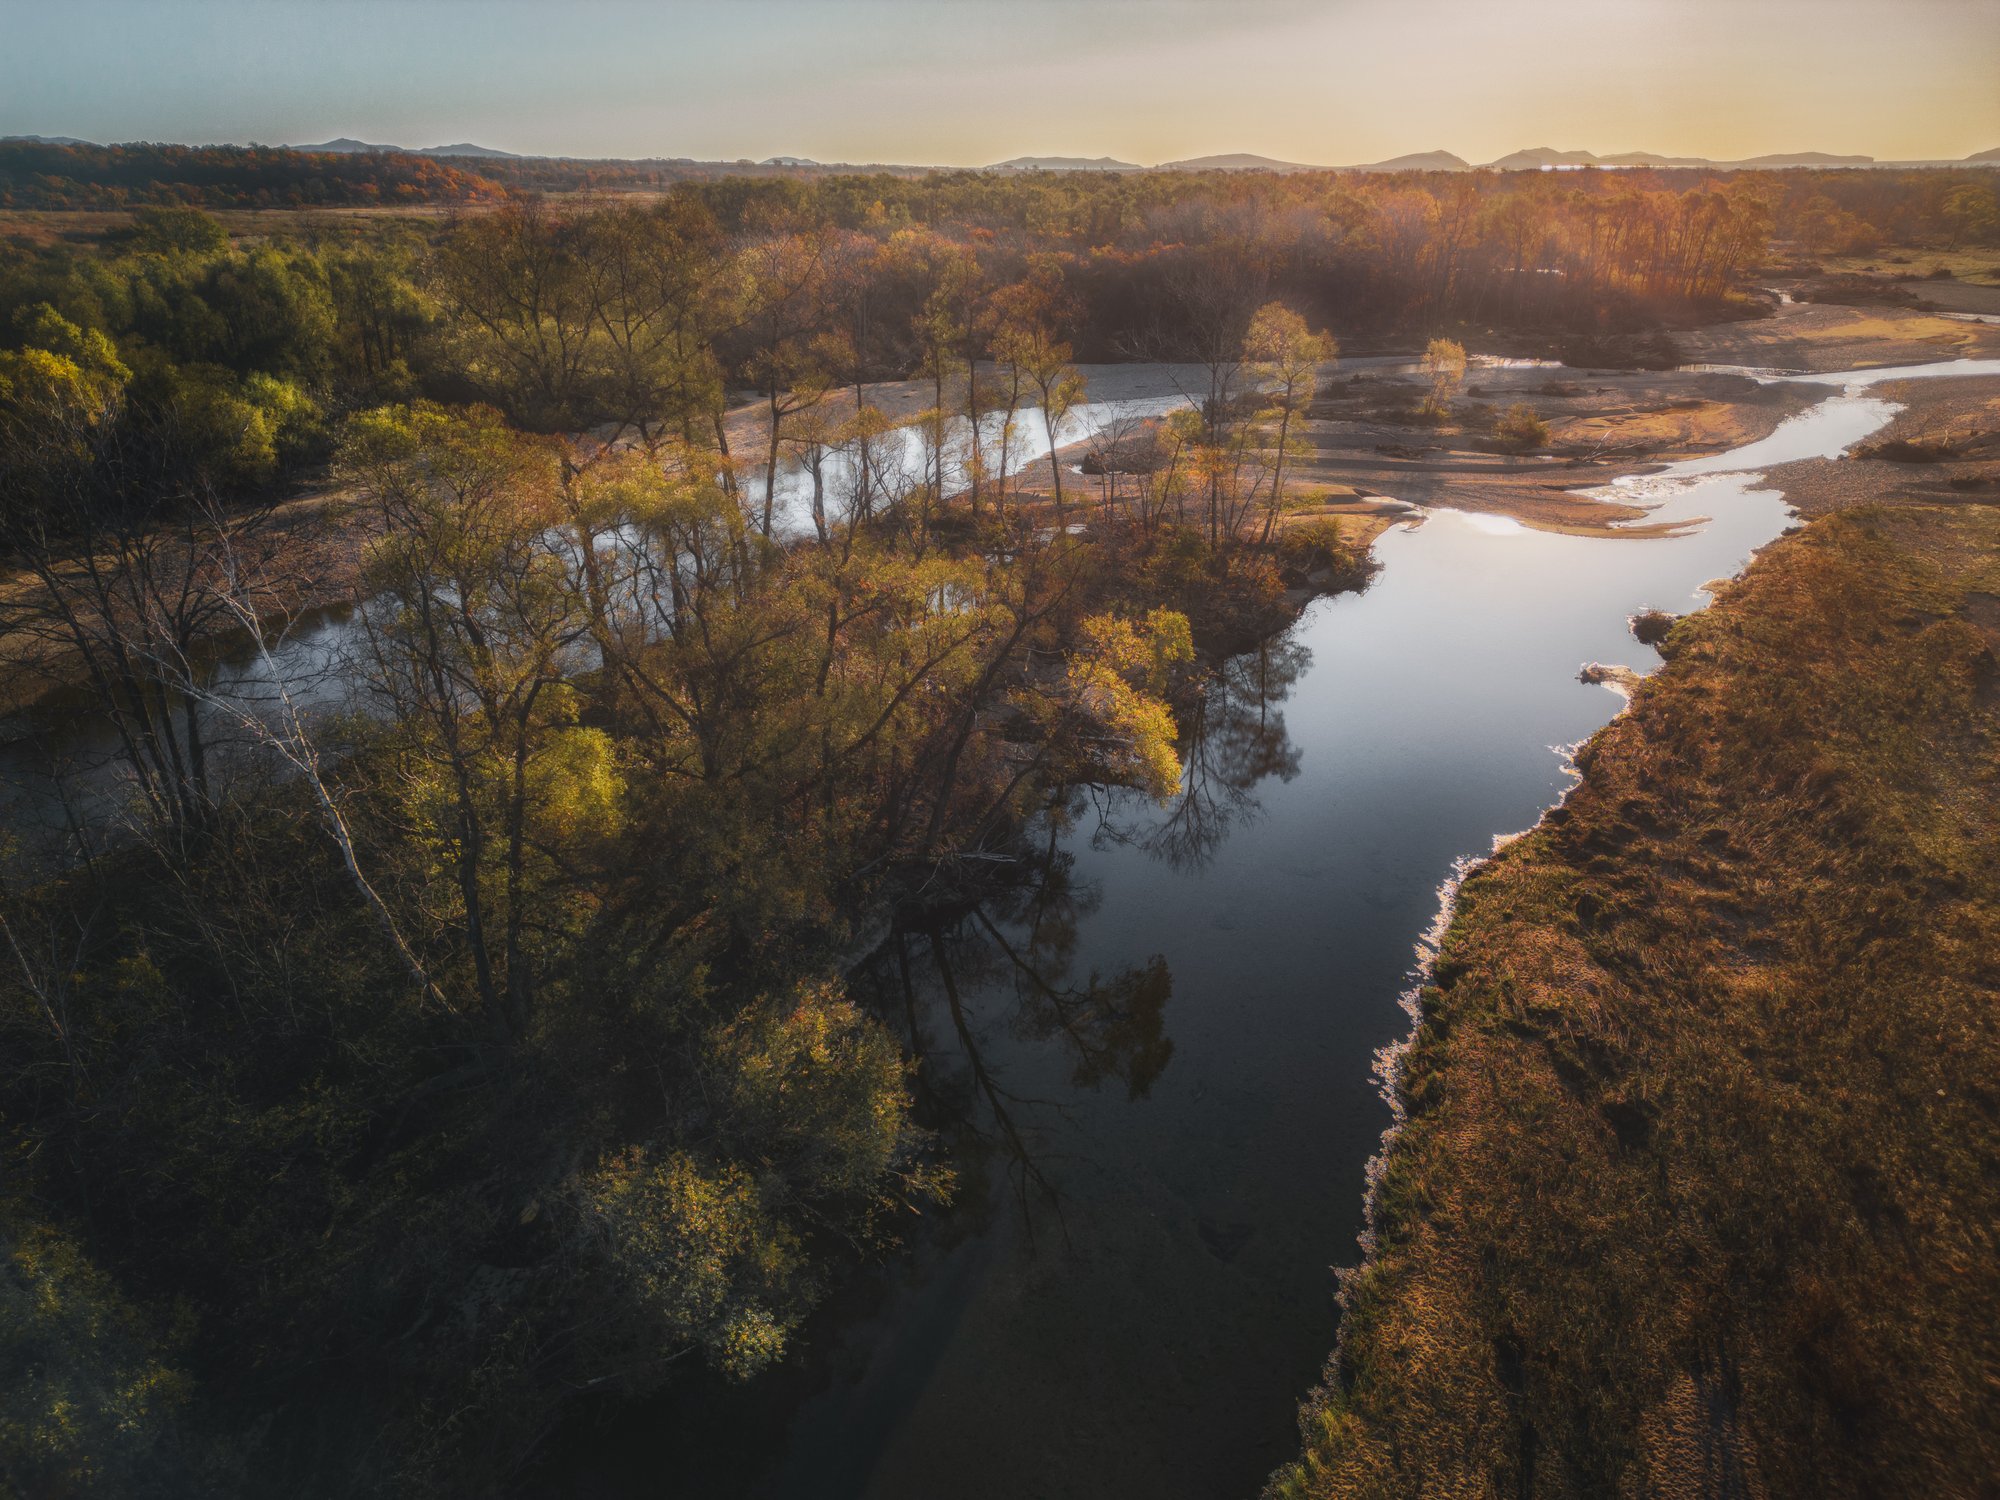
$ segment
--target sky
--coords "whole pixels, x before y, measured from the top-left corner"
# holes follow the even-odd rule
[[[1528,145],[1733,158],[1805,149],[1889,158],[1953,158],[2000,146],[2000,0],[708,0],[0,0],[0,134],[70,135],[88,139],[301,144],[343,135],[415,148],[467,141],[527,154],[758,160],[781,153],[825,161],[979,165],[1023,154],[1104,155],[1143,164],[1236,150],[1313,164],[1347,164],[1442,148],[1479,163]]]

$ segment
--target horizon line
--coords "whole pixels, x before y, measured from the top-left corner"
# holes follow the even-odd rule
[[[23,131],[0,135],[2,143],[93,146],[103,148],[134,146],[176,146],[191,149],[273,149],[308,152],[343,141],[367,150],[412,155],[448,155],[461,160],[494,159],[557,161],[818,167],[891,167],[941,171],[978,171],[1044,161],[1107,164],[1098,170],[1153,171],[1234,158],[1294,169],[1335,171],[1379,166],[1415,157],[1450,157],[1472,169],[1488,168],[1517,157],[1541,154],[1591,160],[1543,166],[1722,166],[1813,157],[1827,158],[1825,165],[1967,164],[1991,157],[2000,147],[1954,156],[1879,157],[1859,152],[1830,152],[1812,148],[1760,152],[1741,157],[1716,157],[1633,148],[1599,152],[1587,147],[1525,146],[1482,163],[1442,147],[1417,149],[1370,161],[1314,162],[1239,150],[1220,150],[1151,163],[1135,162],[1114,155],[1063,151],[1028,151],[986,162],[824,159],[793,152],[776,152],[762,158],[655,154],[639,155],[589,155],[492,147],[466,138],[417,148],[340,133],[318,142],[192,141],[136,137],[114,142]],[[469,147],[469,152],[451,151],[450,147]],[[1631,163],[1634,156],[1652,160]]]

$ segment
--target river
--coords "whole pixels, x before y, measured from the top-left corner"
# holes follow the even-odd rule
[[[566,1476],[576,1496],[680,1494],[883,1500],[1250,1496],[1295,1449],[1294,1406],[1315,1382],[1336,1334],[1332,1266],[1357,1259],[1366,1167],[1391,1119],[1372,1068],[1410,1026],[1399,1000],[1453,864],[1532,824],[1570,785],[1566,750],[1609,721],[1621,700],[1576,675],[1591,660],[1653,670],[1659,657],[1628,634],[1627,617],[1645,607],[1687,611],[1792,520],[1759,468],[1843,451],[1897,410],[1866,390],[1883,379],[2000,372],[2000,360],[1951,364],[1792,379],[1834,390],[1761,441],[1612,486],[1685,529],[1652,539],[1552,535],[1489,516],[1443,511],[1379,539],[1380,577],[1365,593],[1317,600],[1284,636],[1228,665],[1194,735],[1184,798],[1163,811],[1123,793],[1082,799],[1044,890],[894,934],[853,979],[919,1058],[918,1101],[963,1175],[959,1203],[918,1228],[909,1251],[845,1289],[809,1330],[805,1357],[748,1394],[680,1390],[595,1432]]]

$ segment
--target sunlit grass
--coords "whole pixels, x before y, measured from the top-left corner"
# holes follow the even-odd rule
[[[1303,1414],[1306,1460],[1274,1482],[1275,1494],[1975,1495],[2000,1467],[1992,1334],[2000,1324],[2000,1193],[1994,952],[2000,951],[2000,816],[1992,598],[2000,518],[1991,508],[1907,508],[1829,518],[1777,546],[1714,608],[1673,627],[1670,665],[1579,758],[1588,777],[1561,812],[1465,883],[1403,1084],[1411,1113],[1379,1192],[1379,1257],[1350,1287],[1342,1362]]]

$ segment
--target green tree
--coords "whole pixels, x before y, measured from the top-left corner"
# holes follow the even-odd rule
[[[228,249],[228,233],[219,221],[196,207],[148,205],[134,211],[131,233],[131,244],[142,253],[204,257],[219,255]]]
[[[0,1484],[21,1495],[171,1495],[196,1487],[178,1427],[193,1392],[186,1373],[167,1361],[159,1331],[84,1252],[77,1240],[11,1197],[0,1201]]]
[[[373,686],[394,709],[382,746],[400,768],[409,835],[443,879],[425,909],[446,915],[451,950],[468,966],[480,1009],[501,1036],[519,1040],[531,1024],[540,978],[559,961],[579,918],[578,864],[619,821],[624,783],[605,733],[579,724],[575,651],[591,634],[587,601],[576,588],[563,549],[559,465],[551,445],[513,433],[490,408],[459,414],[423,406],[374,411],[356,420],[341,464],[379,519],[380,534],[367,563],[368,586],[381,601],[367,614]]]
[[[1942,210],[1943,217],[1950,230],[1950,247],[1954,248],[1963,243],[1991,243],[2000,239],[2000,201],[1991,187],[1968,183],[1955,186],[1945,197]]]

